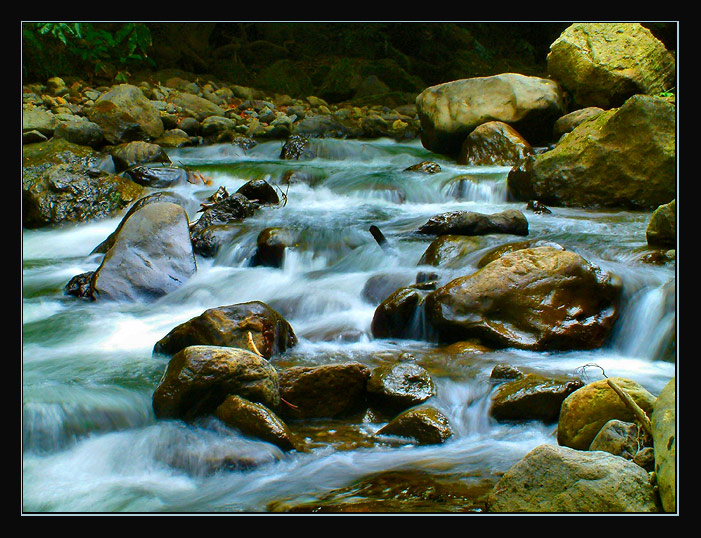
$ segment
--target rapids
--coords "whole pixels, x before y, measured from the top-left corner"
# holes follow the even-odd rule
[[[264,178],[288,194],[284,207],[264,208],[242,223],[236,240],[210,259],[197,257],[198,273],[174,292],[151,304],[90,303],[63,294],[63,287],[74,275],[96,269],[102,258],[89,252],[115,229],[120,218],[22,231],[22,503],[25,512],[264,512],[318,499],[372,475],[395,471],[416,472],[469,485],[491,483],[535,446],[555,442],[555,426],[534,422],[501,425],[489,417],[490,373],[495,364],[506,363],[548,374],[585,375],[588,382],[602,378],[599,368],[581,368],[595,362],[610,376],[630,377],[656,395],[675,374],[676,276],[675,264],[653,265],[640,262],[650,212],[551,208],[553,214],[535,214],[506,198],[507,167],[465,167],[423,149],[419,142],[312,140],[315,158],[302,161],[280,161],[281,142],[264,142],[246,152],[230,144],[168,151],[172,160],[211,177],[212,185],[183,185],[172,189],[185,198],[190,221],[198,220],[199,203],[222,185],[232,194],[249,179]],[[416,265],[431,239],[410,234],[434,214],[460,209],[492,214],[510,208],[521,209],[529,221],[529,237],[556,241],[620,277],[624,284],[622,313],[606,346],[598,350],[536,353],[512,349],[456,356],[441,354],[434,343],[418,340],[374,340],[369,330],[375,307],[362,296],[365,283],[372,276],[392,272],[412,283],[421,268]],[[178,421],[155,421],[150,400],[167,362],[152,355],[153,345],[175,326],[212,307],[252,300],[265,301],[288,319],[299,339],[299,345],[271,361],[277,366],[310,365],[352,360],[374,366],[404,354],[428,368],[438,389],[431,403],[448,417],[456,434],[443,445],[418,447],[411,444],[373,441],[372,434],[385,424],[366,416],[301,425],[296,433],[308,436],[311,450],[284,454],[275,447],[246,437],[210,418],[189,425]],[[282,269],[248,266],[260,229],[280,225],[299,232],[299,244],[288,250]],[[441,283],[472,271],[486,249],[523,237],[491,235],[486,248],[466,258],[464,266],[440,271]],[[432,175],[403,171],[424,159],[439,162],[443,171]],[[229,454],[244,455],[256,464],[242,469],[216,465]],[[391,252],[381,249],[367,230],[376,224],[391,243]],[[305,181],[284,181],[283,174],[292,169]],[[429,511],[455,510],[437,501],[425,508]]]

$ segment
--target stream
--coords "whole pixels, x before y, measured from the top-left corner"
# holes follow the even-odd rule
[[[418,141],[311,140],[316,157],[298,161],[279,160],[281,141],[265,142],[245,151],[232,144],[168,150],[172,161],[195,169],[213,180],[210,185],[187,184],[170,189],[185,198],[190,222],[197,220],[200,203],[222,185],[232,194],[250,179],[266,179],[288,195],[283,207],[264,207],[242,223],[234,242],[223,247],[214,258],[197,257],[198,272],[176,291],[149,304],[87,302],[62,293],[72,276],[98,268],[102,256],[89,253],[116,228],[121,218],[23,231],[22,246],[22,502],[24,512],[126,512],[153,513],[284,512],[307,505],[372,502],[370,510],[449,512],[482,510],[481,498],[506,470],[539,444],[556,444],[555,425],[538,422],[498,423],[489,416],[490,376],[493,366],[504,363],[547,375],[582,376],[586,383],[603,378],[598,365],[607,375],[629,377],[657,395],[675,372],[674,338],[676,322],[675,263],[656,265],[641,262],[650,212],[551,207],[552,214],[534,214],[521,202],[507,201],[506,182],[509,166],[464,166],[425,150]],[[416,266],[432,238],[410,234],[431,216],[456,209],[495,214],[506,209],[521,209],[529,222],[529,238],[555,241],[623,279],[622,310],[606,346],[592,351],[534,352],[509,349],[480,353],[446,353],[435,343],[421,340],[373,339],[369,329],[376,306],[362,292],[369,278],[387,273],[413,283],[419,271],[437,268]],[[193,423],[154,419],[151,397],[168,361],[152,355],[153,345],[174,327],[212,307],[261,300],[280,312],[291,323],[300,343],[271,361],[277,367],[357,361],[372,367],[393,360],[414,360],[430,371],[438,393],[428,402],[448,417],[455,435],[441,445],[423,446],[377,440],[371,435],[385,424],[366,415],[340,420],[314,420],[289,426],[308,443],[309,451],[284,453],[272,445],[246,437],[210,417]],[[300,242],[286,253],[283,268],[250,267],[259,231],[276,225],[297,231]],[[474,271],[481,256],[495,246],[525,238],[506,235],[485,236],[484,247],[466,257],[461,265],[439,270],[440,284]],[[431,159],[443,168],[436,174],[405,172],[406,167]],[[368,230],[376,224],[391,243],[393,253],[380,248]],[[216,465],[232,454],[256,462],[247,468]],[[291,169],[305,180],[285,181],[282,175]]]

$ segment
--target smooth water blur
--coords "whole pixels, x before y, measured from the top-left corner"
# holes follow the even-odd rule
[[[489,417],[490,371],[501,362],[549,374],[584,375],[591,381],[602,378],[596,363],[608,374],[632,378],[656,395],[675,373],[674,346],[676,319],[674,264],[654,266],[640,262],[650,213],[552,208],[553,214],[537,215],[506,199],[506,167],[465,167],[424,150],[418,142],[314,140],[312,160],[281,161],[279,142],[263,143],[245,152],[232,144],[170,151],[172,160],[200,171],[213,180],[210,185],[183,185],[172,189],[185,198],[190,221],[198,220],[199,203],[223,185],[231,194],[249,180],[265,178],[287,196],[284,205],[262,209],[242,223],[235,242],[222,248],[214,259],[197,258],[198,272],[178,290],[150,304],[89,303],[63,294],[63,287],[74,275],[98,268],[102,257],[89,252],[115,229],[121,218],[23,232],[23,510],[31,512],[173,512],[266,511],[276,501],[312,500],[374,473],[408,469],[465,480],[476,477],[494,480],[538,444],[555,442],[555,426],[538,423],[498,424]],[[155,421],[150,398],[167,364],[164,359],[151,356],[153,345],[171,329],[208,308],[253,300],[264,301],[288,318],[301,343],[271,362],[281,367],[356,360],[372,366],[406,354],[430,370],[439,390],[431,403],[448,417],[456,435],[443,445],[424,447],[375,440],[371,435],[385,423],[358,416],[345,424],[320,422],[328,443],[315,441],[309,453],[284,453],[271,445],[248,438],[212,419],[189,425],[176,421]],[[529,221],[530,237],[558,242],[620,277],[624,285],[623,310],[608,344],[603,349],[561,353],[506,350],[457,357],[442,355],[430,341],[374,340],[369,330],[375,306],[362,296],[368,278],[389,273],[408,284],[416,279],[418,261],[431,240],[410,233],[435,214],[460,209],[492,214],[509,208],[522,209]],[[248,267],[259,231],[278,225],[298,232],[298,245],[287,251],[283,268]],[[440,272],[442,282],[473,271],[483,253],[496,245],[524,239],[497,235],[485,237],[485,247],[467,258],[463,265]],[[431,175],[403,171],[424,159],[440,163],[442,172]],[[386,253],[368,232],[371,225],[379,226],[391,245]],[[297,172],[291,181],[284,178],[287,171]]]

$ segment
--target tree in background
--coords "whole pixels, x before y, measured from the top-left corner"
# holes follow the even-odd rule
[[[146,53],[151,44],[151,34],[149,29],[144,23],[79,23],[57,22],[29,22],[22,24],[23,74],[25,81],[41,81],[53,76],[74,75],[92,77],[103,77],[120,82],[127,81],[129,69],[154,65]]]

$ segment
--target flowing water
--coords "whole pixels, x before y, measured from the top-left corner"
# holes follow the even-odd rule
[[[315,158],[302,161],[280,161],[281,142],[265,142],[247,151],[228,145],[171,150],[171,159],[211,177],[212,185],[183,185],[172,189],[185,198],[191,222],[198,218],[199,203],[222,185],[232,194],[248,180],[264,178],[288,194],[285,206],[264,208],[241,224],[236,240],[209,259],[197,257],[198,273],[174,292],[150,304],[89,303],[63,294],[62,288],[74,275],[96,269],[102,258],[89,252],[115,229],[120,218],[23,232],[23,359],[22,382],[23,510],[29,512],[264,512],[317,503],[335,493],[349,503],[371,490],[375,505],[400,510],[461,510],[441,497],[417,504],[400,481],[419,476],[433,480],[423,493],[444,481],[467,488],[461,509],[480,510],[480,503],[469,504],[471,487],[483,493],[499,476],[537,445],[555,442],[555,425],[536,422],[500,424],[489,417],[490,371],[500,362],[551,375],[585,375],[585,382],[602,378],[600,369],[583,365],[598,364],[608,376],[630,377],[656,395],[675,373],[675,264],[653,265],[640,262],[650,212],[552,208],[552,215],[527,212],[524,203],[506,201],[506,167],[466,167],[424,150],[418,142],[314,140]],[[608,343],[598,350],[561,352],[501,351],[448,354],[426,340],[373,340],[369,327],[376,305],[364,297],[363,289],[370,276],[390,274],[404,285],[414,281],[421,268],[416,265],[431,240],[410,234],[431,216],[455,209],[494,213],[510,208],[521,209],[529,220],[529,237],[556,241],[620,277],[624,285],[621,314]],[[284,315],[299,337],[299,345],[271,361],[278,367],[357,361],[373,366],[399,358],[423,364],[432,374],[438,394],[429,402],[447,416],[456,434],[442,445],[424,446],[378,440],[371,435],[387,422],[369,415],[338,421],[310,421],[292,427],[308,442],[308,451],[283,453],[271,445],[248,438],[210,418],[192,424],[154,419],[150,399],[166,365],[166,359],[151,356],[154,343],[176,326],[209,308],[252,300],[264,301]],[[288,250],[282,269],[249,266],[259,231],[275,225],[298,231],[298,245]],[[439,271],[441,283],[473,271],[481,255],[494,246],[524,238],[492,234],[484,239],[485,246],[458,266]],[[432,175],[402,171],[424,159],[439,162],[443,171]],[[393,477],[397,484],[376,490],[356,486],[375,477]],[[390,242],[391,250],[382,250],[367,230],[376,224]],[[248,467],[217,465],[231,455],[256,462]],[[292,169],[303,181],[282,179]]]

